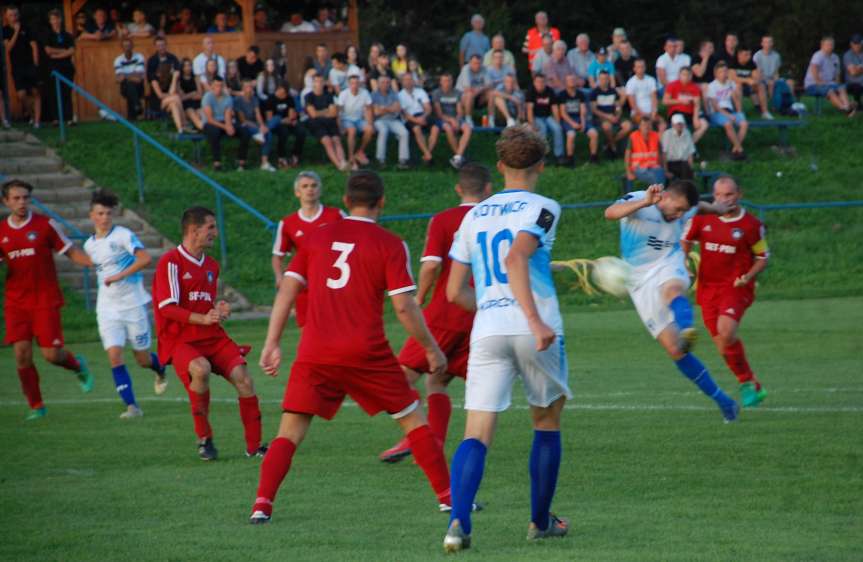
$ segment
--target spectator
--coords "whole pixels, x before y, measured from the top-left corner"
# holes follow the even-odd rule
[[[86,31],[88,20],[86,13],[82,10],[75,15],[74,24],[75,29],[74,34],[75,38],[80,38]]]
[[[178,92],[182,102],[182,106],[185,116],[199,130],[203,130],[203,123],[200,112],[203,90],[199,81],[195,78],[191,59],[185,58],[181,62],[181,69],[178,84]]]
[[[374,91],[379,91],[378,81],[381,77],[385,76],[389,78],[390,87],[397,91],[396,84],[394,81],[395,75],[389,63],[389,57],[387,53],[382,52],[378,55],[376,65],[371,67],[369,73],[369,79],[370,85]]]
[[[348,85],[338,95],[336,102],[339,111],[341,122],[341,127],[347,138],[347,157],[353,169],[357,169],[361,166],[366,166],[370,163],[365,151],[374,134],[373,123],[373,117],[371,109],[372,101],[368,91],[360,86],[359,74],[352,74],[347,78]],[[356,148],[358,132],[362,134],[359,149]]]
[[[706,40],[701,42],[699,49],[698,62],[692,65],[693,77],[693,82],[697,84],[701,89],[703,96],[706,96],[707,85],[714,80],[714,68],[718,60],[714,55],[714,45],[712,41]]]
[[[127,31],[124,24],[121,19],[119,9],[116,7],[112,7],[109,11],[108,21],[110,21],[117,33],[117,36],[121,38],[127,35]]]
[[[412,56],[408,60],[408,72],[412,75],[414,82],[416,86],[424,89],[426,76],[424,71],[418,61],[419,60]]]
[[[153,99],[158,102],[159,108],[171,115],[178,133],[184,132],[184,114],[179,90],[180,64],[179,59],[167,50],[167,40],[163,37],[157,37],[154,41],[156,52],[147,60],[146,71],[147,80],[149,84]]]
[[[594,120],[601,128],[606,140],[605,155],[611,158],[616,158],[618,154],[617,147],[618,143],[629,135],[632,128],[632,122],[623,118],[623,97],[616,88],[612,87],[609,73],[605,71],[600,71],[597,81],[597,87],[590,92],[591,108]]]
[[[290,14],[289,20],[282,25],[280,32],[293,33],[317,32],[317,27],[313,24],[304,20],[302,12],[298,10],[294,10]]]
[[[439,128],[433,117],[431,105],[429,97],[423,89],[415,87],[412,74],[406,73],[401,76],[402,88],[398,95],[406,123],[407,128],[413,132],[416,143],[422,154],[422,160],[428,165],[433,164],[433,152],[439,136]],[[428,140],[424,136],[423,132],[428,132]]]
[[[762,79],[760,73],[752,59],[752,51],[746,46],[740,46],[737,51],[737,55],[735,64],[729,67],[729,74],[741,90],[743,98],[751,97],[755,105],[760,108],[762,118],[772,120],[773,116],[769,113],[767,103],[767,89],[766,85]]]
[[[729,69],[736,63],[736,55],[739,42],[737,34],[729,31],[724,38],[724,44],[722,52],[717,57],[717,61],[723,61]]]
[[[601,47],[596,54],[596,59],[592,61],[588,67],[588,82],[591,89],[596,88],[598,80],[598,76],[600,72],[605,71],[610,77],[612,87],[617,87],[614,79],[615,73],[615,68],[613,63],[608,60],[607,52],[605,48]]]
[[[5,129],[11,129],[11,124],[6,114],[5,104],[5,97],[4,93],[2,89],[0,89],[0,125]]]
[[[578,87],[585,87],[587,83],[588,68],[590,64],[595,58],[594,53],[589,49],[590,45],[590,41],[589,36],[585,33],[580,33],[576,38],[576,47],[570,50],[567,54],[567,58],[575,71],[579,79],[578,83]]]
[[[462,93],[457,89],[453,88],[453,76],[449,73],[443,73],[440,78],[440,87],[433,91],[431,97],[438,127],[442,129],[454,154],[449,163],[458,170],[464,162],[464,155],[472,134],[472,127],[464,118],[462,102]],[[460,131],[462,138],[456,138]]]
[[[242,23],[240,13],[236,2],[229,4],[226,23],[228,28],[232,31],[236,31],[238,30],[242,31],[241,27]]]
[[[474,55],[478,55],[482,59],[486,52],[490,50],[491,46],[489,38],[483,31],[486,22],[481,14],[475,14],[470,18],[471,31],[466,32],[461,38],[459,46],[459,67],[463,67]]]
[[[525,99],[527,122],[541,134],[546,137],[550,134],[553,140],[553,153],[558,163],[563,164],[564,151],[563,134],[560,123],[559,110],[554,92],[546,85],[544,76],[540,73],[534,76],[532,86],[528,89]]]
[[[861,95],[863,95],[863,36],[860,34],[854,34],[850,40],[850,48],[843,56],[843,63],[846,79],[846,86],[847,94],[855,98],[858,108],[861,103]]]
[[[482,57],[474,54],[470,59],[468,64],[463,67],[456,82],[456,89],[460,90],[462,94],[465,115],[465,119],[470,126],[474,126],[472,114],[476,105],[486,105],[489,122],[493,114],[492,108],[493,101],[489,95],[490,86],[486,70],[482,65]]]
[[[742,102],[740,94],[735,84],[728,76],[728,68],[724,61],[719,61],[714,68],[715,79],[708,86],[707,100],[711,110],[710,119],[713,124],[724,128],[727,137],[732,145],[732,160],[745,160],[743,145],[748,128],[748,124],[742,108]],[[738,125],[735,133],[735,125]]]
[[[276,136],[277,142],[278,165],[282,168],[295,167],[299,165],[303,150],[306,134],[306,130],[300,122],[295,100],[284,83],[280,83],[274,94],[268,101],[268,109],[266,110],[267,126],[270,130],[271,134]],[[290,159],[287,158],[287,139],[292,136],[295,138]]]
[[[661,141],[665,173],[667,177],[675,179],[684,179],[691,180],[693,176],[693,159],[696,152],[694,141],[687,127],[684,115],[676,112],[671,118],[671,126],[662,134]]]
[[[543,11],[540,11],[535,14],[535,26],[527,31],[526,37],[521,51],[528,56],[528,63],[532,70],[534,69],[533,63],[535,55],[544,49],[549,55],[551,51],[550,45],[555,41],[560,39],[560,33],[558,29],[549,25],[547,13]],[[547,49],[545,47],[545,34],[551,35],[551,40]],[[533,72],[540,72],[538,70]]]
[[[505,119],[506,126],[510,127],[525,119],[525,95],[519,88],[514,74],[509,74],[504,76],[503,84],[499,85],[495,93],[495,106]]]
[[[311,22],[314,26],[316,32],[327,32],[336,30],[336,25],[331,18],[330,9],[327,7],[320,7],[317,12],[316,19]]]
[[[88,40],[97,40],[101,41],[115,39],[117,36],[117,31],[115,25],[108,18],[108,12],[103,8],[100,7],[95,9],[93,16],[93,21],[88,23],[85,27],[85,31],[78,38]]]
[[[221,141],[224,136],[239,138],[241,145],[240,150],[244,155],[247,150],[249,139],[247,132],[243,129],[239,131],[234,125],[234,119],[233,98],[225,91],[223,78],[217,74],[212,80],[210,90],[203,95],[201,104],[202,110],[203,132],[207,138],[210,145],[214,171],[222,171],[221,156]]]
[[[54,9],[48,13],[49,28],[42,41],[45,53],[45,65],[49,78],[52,72],[56,71],[70,81],[74,81],[75,69],[73,61],[75,49],[75,39],[62,28],[62,15],[60,10]],[[65,120],[77,121],[72,105],[71,89],[63,85],[60,89],[63,116]],[[56,90],[50,79],[47,90],[48,98],[48,112],[53,122],[58,122]],[[0,106],[4,105],[0,100]]]
[[[207,29],[207,33],[211,34],[233,32],[236,30],[228,24],[228,16],[226,12],[220,9],[215,14],[212,25]]]
[[[664,89],[669,83],[677,80],[681,68],[691,66],[690,56],[682,52],[678,53],[678,43],[682,43],[677,37],[670,36],[665,39],[664,52],[656,61],[656,69],[657,77],[661,89]]]
[[[806,95],[826,97],[834,107],[852,117],[856,111],[856,107],[849,102],[845,86],[839,82],[841,68],[839,58],[834,52],[834,39],[826,35],[821,41],[819,50],[815,52],[811,58],[805,77],[804,84]]]
[[[505,75],[516,75],[514,67],[505,65],[505,55],[503,51],[498,50],[493,52],[492,63],[486,67],[487,80],[490,87],[490,94],[493,94],[503,82]]]
[[[227,69],[224,78],[225,86],[229,94],[233,96],[241,96],[243,87],[242,85],[243,81],[241,77],[240,77],[238,65],[236,60],[231,60],[227,62]]]
[[[332,69],[332,62],[328,48],[325,44],[319,43],[315,48],[315,55],[313,61],[313,65],[317,73],[327,80]]]
[[[272,135],[264,120],[259,98],[255,95],[255,81],[246,79],[242,84],[241,95],[235,97],[233,105],[235,114],[238,120],[238,129],[241,142],[238,157],[238,171],[242,171],[245,167],[248,149],[248,138],[253,139],[261,145],[261,170],[275,173],[276,169],[269,163],[269,156],[272,144]]]
[[[284,82],[278,73],[274,59],[267,59],[266,63],[263,65],[263,69],[256,79],[256,92],[259,99],[265,101],[274,95],[279,86],[283,84]]]
[[[644,118],[656,123],[660,133],[665,130],[665,122],[658,113],[657,84],[654,78],[646,74],[646,62],[642,59],[636,59],[634,66],[635,73],[626,84],[625,90],[628,100],[632,119],[637,125]]]
[[[348,66],[346,56],[342,53],[336,53],[332,58],[332,68],[329,73],[328,78],[329,83],[337,94],[348,87],[348,76],[360,76],[360,71],[357,66]]]
[[[195,76],[200,76],[205,73],[207,61],[212,60],[216,61],[217,66],[216,73],[220,76],[225,76],[227,69],[225,60],[222,56],[215,53],[215,46],[212,36],[205,36],[202,42],[203,51],[196,56],[193,60],[193,68]]]
[[[590,122],[588,109],[589,105],[589,100],[582,90],[577,87],[577,77],[573,74],[568,74],[565,80],[565,88],[559,93],[557,101],[559,114],[563,131],[566,139],[565,154],[566,152],[566,165],[574,165],[575,138],[578,132],[585,134],[589,140],[590,164],[598,164],[598,133]]]
[[[692,82],[692,70],[688,67],[683,67],[679,70],[678,79],[669,83],[665,89],[662,102],[667,107],[667,114],[670,119],[677,114],[681,115],[684,120],[685,124],[693,128],[694,132],[692,139],[694,143],[698,142],[708,130],[710,124],[700,117],[701,101],[701,89]]]
[[[126,36],[132,38],[145,38],[153,36],[155,33],[155,29],[151,24],[147,22],[146,14],[142,8],[139,7],[134,9],[132,15],[133,21],[125,25]]]
[[[634,52],[629,42],[622,42],[618,48],[618,56],[614,62],[615,72],[613,81],[618,89],[621,90],[621,96],[625,95],[625,85],[634,74],[634,64],[638,57]]]
[[[36,36],[21,22],[19,9],[14,6],[8,6],[5,12],[7,25],[2,28],[2,36],[11,67],[12,81],[19,100],[28,113],[34,128],[41,128],[42,101],[40,90],[42,83],[38,72],[39,60],[39,46]]]
[[[177,20],[173,23],[169,29],[169,33],[174,34],[193,34],[198,32],[197,26],[193,19],[191,9],[187,7],[183,7],[180,11]]]
[[[204,73],[197,77],[198,82],[204,92],[210,91],[212,83],[217,76],[220,76],[218,70],[218,62],[214,59],[210,59],[206,61]],[[224,83],[224,77],[220,77],[223,83],[223,88],[227,90],[227,86]],[[228,90],[228,94],[230,95],[230,91]]]
[[[551,58],[543,64],[542,73],[545,77],[546,85],[557,93],[561,92],[566,86],[566,80],[567,76],[577,74],[566,56],[567,50],[567,45],[563,40],[554,41]]]
[[[400,79],[403,74],[407,72],[408,66],[408,50],[406,45],[402,44],[398,44],[395,51],[395,55],[391,62],[392,70],[396,78]]]
[[[376,67],[378,64],[378,57],[381,53],[385,52],[384,46],[379,42],[375,42],[370,46],[368,55],[367,60],[367,67],[369,70]]]
[[[277,73],[279,78],[286,83],[289,82],[287,75],[288,63],[288,52],[287,45],[281,41],[277,41],[275,44],[270,57],[273,59],[275,64]]]
[[[242,80],[256,80],[258,76],[264,69],[264,65],[260,58],[260,50],[258,46],[252,45],[247,49],[245,55],[236,59],[239,75]]]
[[[325,86],[325,81],[323,75],[317,74],[313,77],[313,90],[305,95],[305,107],[309,117],[307,124],[308,129],[322,144],[330,161],[341,171],[349,171],[350,165],[347,161],[341,144],[339,128],[337,119],[338,112],[333,95]]]
[[[663,156],[661,151],[660,136],[657,132],[653,130],[652,121],[648,119],[642,119],[639,123],[638,129],[630,134],[625,154],[626,177],[629,182],[637,180],[649,184],[663,184],[666,178],[664,173]]]
[[[785,84],[779,89],[787,89],[793,100],[793,94],[795,83],[792,79],[780,79],[779,70],[782,64],[781,56],[773,47],[773,38],[769,35],[764,35],[761,39],[761,49],[754,54],[753,60],[760,74],[760,79],[767,88],[767,99],[773,99],[777,84]],[[780,109],[773,104],[776,110]]]
[[[140,101],[144,94],[145,60],[141,53],[133,52],[133,44],[131,39],[125,37],[121,42],[123,53],[114,60],[115,81],[120,85],[120,93],[126,99],[127,107],[127,119],[134,122],[140,112]]]
[[[535,75],[542,72],[545,65],[551,58],[553,50],[553,46],[556,41],[550,33],[545,33],[541,39],[541,48],[534,52],[532,56],[532,61],[530,64],[531,74]]]
[[[259,4],[255,7],[253,16],[254,22],[254,27],[256,32],[268,32],[273,31],[270,25],[267,10],[263,5]]]
[[[353,45],[349,45],[345,50],[345,55],[349,70],[354,66],[359,74],[361,86],[365,87],[366,83],[367,83],[368,69],[366,62],[361,59],[357,47]]]
[[[612,43],[607,47],[607,51],[609,59],[612,63],[616,63],[620,55],[622,45],[625,43],[629,45],[628,51],[630,57],[638,58],[638,52],[632,46],[628,44],[628,39],[626,31],[622,27],[618,27],[613,30],[612,37]]]
[[[377,79],[378,90],[372,93],[372,108],[374,116],[374,126],[377,132],[376,160],[379,166],[385,166],[387,139],[390,132],[398,137],[398,169],[407,169],[409,158],[409,132],[400,119],[402,111],[398,95],[391,87],[391,77],[386,74],[380,74]]]
[[[503,61],[503,65],[515,69],[515,59],[512,52],[505,48],[505,37],[501,34],[496,34],[491,39],[491,48],[485,52],[483,59],[483,65],[487,67],[491,66],[493,55],[496,50],[502,51],[504,57]]]

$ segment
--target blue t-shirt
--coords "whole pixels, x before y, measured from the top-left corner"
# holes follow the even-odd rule
[[[599,63],[597,59],[593,59],[588,66],[588,76],[596,79],[601,71],[605,70],[612,78],[615,74],[614,64],[611,61],[607,60],[603,63]]]
[[[472,30],[464,34],[461,39],[459,50],[464,53],[464,59],[467,63],[473,55],[479,55],[481,58],[491,47],[489,38],[484,33],[476,32]]]
[[[226,93],[217,98],[211,91],[204,94],[201,103],[201,108],[209,107],[212,109],[213,117],[220,122],[225,122],[225,112],[229,109],[233,109],[233,98]],[[203,114],[204,121],[207,122],[206,114]]]
[[[372,103],[374,106],[387,107],[399,102],[398,94],[391,90],[385,95],[381,94],[378,90],[371,94]],[[387,113],[375,118],[382,120],[395,120],[399,119],[399,113]]]

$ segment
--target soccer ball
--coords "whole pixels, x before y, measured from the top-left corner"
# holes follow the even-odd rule
[[[628,295],[627,284],[631,271],[631,266],[624,261],[616,257],[601,257],[594,261],[591,271],[591,280],[594,286],[607,293],[619,298],[623,298]]]

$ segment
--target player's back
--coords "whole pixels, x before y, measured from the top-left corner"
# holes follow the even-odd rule
[[[464,217],[476,205],[472,203],[465,203],[458,206],[439,212],[429,221],[426,243],[421,262],[430,261],[440,261],[441,269],[433,291],[431,300],[423,312],[428,326],[435,326],[459,332],[469,332],[472,326],[474,314],[448,301],[446,294],[446,288],[452,263],[449,253],[455,235],[459,228]]]
[[[649,270],[657,263],[676,254],[682,255],[680,239],[687,221],[697,213],[697,207],[693,207],[679,219],[667,222],[656,204],[641,209],[620,220],[621,237],[620,238],[621,254],[624,260],[634,267],[636,274]],[[641,200],[646,196],[646,191],[635,191],[623,196],[618,202],[625,202]]]
[[[289,266],[286,274],[306,283],[309,297],[308,319],[300,341],[297,357],[299,361],[373,368],[377,363],[391,365],[395,360],[385,336],[382,314],[385,292],[391,296],[415,290],[415,285],[411,274],[407,247],[403,241],[370,219],[352,216],[321,228],[312,233]]]
[[[21,225],[14,225],[11,221],[11,216],[0,222],[0,256],[7,266],[4,307],[18,306],[28,308],[58,307],[63,305],[63,297],[58,283],[53,253],[64,253],[72,247],[72,243],[52,220],[45,216],[33,212]]]

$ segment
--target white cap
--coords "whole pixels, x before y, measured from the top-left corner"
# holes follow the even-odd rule
[[[685,124],[686,122],[685,118],[684,117],[681,113],[677,113],[672,116],[671,120],[671,124],[673,125],[680,124]]]

